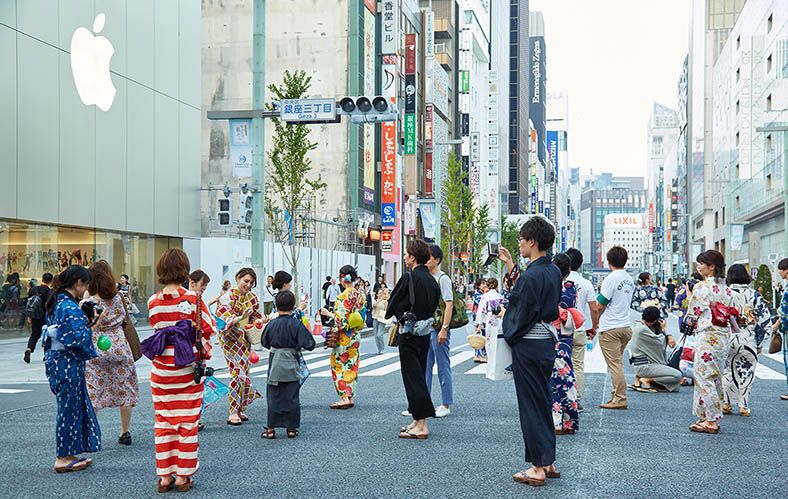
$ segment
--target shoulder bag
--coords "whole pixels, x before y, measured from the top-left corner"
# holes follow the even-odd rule
[[[126,299],[125,294],[121,292],[120,294],[125,317],[123,324],[124,335],[129,345],[134,361],[138,361],[142,356],[138,332],[130,319],[129,310],[129,304]]]
[[[674,349],[669,356],[667,365],[675,369],[680,371],[680,363],[687,335],[683,334],[679,341],[676,345]]]
[[[388,341],[388,345],[394,347],[398,346],[398,339],[400,335],[400,329],[406,317],[400,318],[399,317],[390,330]],[[403,316],[413,315],[415,319],[415,316],[414,312],[415,296],[413,285],[412,275],[408,275],[408,288],[410,307],[410,311],[406,312]]]
[[[782,341],[783,343],[782,334],[778,331],[774,331],[771,337],[768,350],[770,354],[778,353],[782,350],[783,346]]]

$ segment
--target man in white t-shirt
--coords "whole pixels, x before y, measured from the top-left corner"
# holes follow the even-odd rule
[[[591,308],[596,306],[596,294],[592,283],[578,272],[583,262],[583,255],[577,248],[570,248],[565,253],[570,259],[570,264],[571,271],[567,279],[575,283],[577,291],[577,308],[583,313],[585,320],[584,324],[574,332],[572,355],[572,360],[575,377],[578,402],[578,411],[582,413],[583,409],[581,402],[584,390],[584,361],[588,336],[588,332],[592,332],[592,321]]]
[[[631,277],[624,269],[628,256],[627,252],[623,247],[615,246],[608,251],[606,256],[608,264],[612,272],[604,279],[597,297],[597,304],[592,313],[593,319],[593,329],[599,332],[600,336],[599,343],[611,377],[613,387],[611,400],[599,406],[604,409],[615,409],[624,410],[628,408],[625,378],[622,357],[625,349],[632,336],[630,313],[630,308],[634,287]]]

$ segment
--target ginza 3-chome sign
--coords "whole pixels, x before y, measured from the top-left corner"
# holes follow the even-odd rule
[[[105,14],[101,13],[95,17],[93,25],[93,32],[84,27],[79,27],[74,32],[70,44],[72,74],[77,91],[83,103],[88,106],[95,105],[105,112],[109,110],[113,103],[116,91],[111,79],[110,70],[110,61],[115,49],[106,37],[93,35],[102,31],[106,20]]]

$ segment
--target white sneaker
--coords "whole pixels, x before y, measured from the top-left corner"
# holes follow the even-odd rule
[[[410,410],[405,410],[401,412],[401,415],[407,417],[412,417],[412,414],[408,411]]]
[[[443,405],[441,405],[436,408],[435,407],[436,418],[441,418],[449,416],[451,413],[450,408],[447,407]]]

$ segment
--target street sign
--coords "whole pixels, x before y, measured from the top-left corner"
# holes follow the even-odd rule
[[[326,98],[316,98],[314,99],[287,99],[281,101],[280,112],[280,120],[288,122],[309,122],[322,121],[331,122],[336,121],[337,116],[336,111],[336,104],[334,99]]]
[[[391,252],[393,249],[393,232],[391,231],[385,230],[381,232],[381,237],[380,246],[382,252]]]

